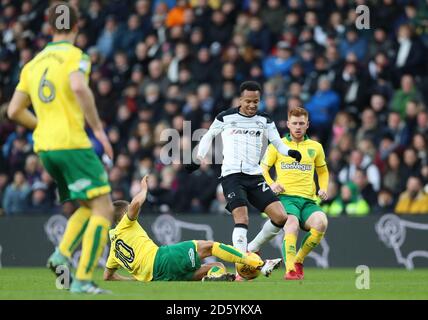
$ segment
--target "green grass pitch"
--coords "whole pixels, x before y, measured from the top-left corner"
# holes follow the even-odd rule
[[[0,272],[0,299],[59,299],[63,300],[76,299],[109,299],[172,300],[202,300],[215,298],[221,300],[259,300],[268,299],[272,300],[311,299],[428,299],[428,269],[418,269],[410,272],[403,269],[370,269],[370,290],[357,290],[355,284],[357,276],[354,269],[324,269],[305,268],[305,281],[284,281],[282,278],[284,270],[276,270],[270,278],[259,277],[255,281],[230,283],[212,282],[207,283],[197,282],[155,282],[151,283],[131,282],[102,282],[102,269],[97,270],[95,280],[102,287],[114,291],[111,295],[94,296],[70,294],[66,291],[56,289],[54,276],[49,270],[41,268],[2,268]]]

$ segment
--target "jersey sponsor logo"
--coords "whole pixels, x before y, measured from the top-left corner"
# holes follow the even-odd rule
[[[194,266],[195,268],[195,254],[193,249],[191,247],[188,252],[189,257],[193,268]]]
[[[92,184],[91,180],[87,179],[79,179],[73,183],[68,185],[69,190],[75,192],[80,192],[84,190],[86,188]]]
[[[295,161],[296,162],[290,163],[292,164],[288,163],[281,162],[281,169],[297,170],[304,171],[311,171],[312,169],[312,165],[307,165],[299,163]]]
[[[236,129],[232,130],[230,134],[232,135],[243,134],[247,134],[251,136],[259,137],[260,136],[262,132],[258,130],[249,130]]]
[[[307,151],[309,156],[312,158],[314,158],[316,154],[316,151],[313,149],[308,149]]]

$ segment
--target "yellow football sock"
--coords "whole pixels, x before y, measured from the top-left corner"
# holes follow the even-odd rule
[[[300,248],[298,252],[296,257],[295,262],[299,263],[303,263],[303,262],[305,258],[321,241],[325,233],[326,232],[320,232],[313,228],[310,229],[310,230],[305,236],[303,240]]]
[[[286,272],[293,271],[295,271],[294,262],[295,264],[296,252],[296,248],[297,236],[294,234],[286,234],[284,238],[284,242],[283,245],[285,252]]]
[[[91,216],[91,210],[86,207],[79,207],[73,214],[69,219],[67,223],[66,229],[62,239],[59,245],[59,250],[61,254],[71,259],[71,256],[81,242],[83,236],[90,218]]]
[[[212,249],[212,255],[217,257],[223,260],[228,262],[244,264],[249,265],[255,267],[262,266],[264,262],[261,258],[255,255],[250,256],[240,251],[232,246],[217,242],[214,242]]]
[[[83,238],[82,247],[82,252],[76,274],[76,278],[80,280],[91,280],[94,270],[97,265],[99,259],[105,247],[107,241],[108,231],[110,227],[111,223],[109,220],[104,217],[100,216],[92,216],[89,221],[88,225]]]

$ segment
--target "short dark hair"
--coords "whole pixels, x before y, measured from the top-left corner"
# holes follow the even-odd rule
[[[252,91],[259,91],[261,94],[262,90],[261,86],[258,82],[254,81],[244,81],[240,86],[240,94],[242,94],[245,90]]]
[[[55,2],[48,10],[48,22],[50,26],[54,31],[54,33],[70,33],[78,21],[78,15],[77,11],[73,6],[66,2],[61,1],[59,2]],[[64,12],[56,9],[60,6],[64,6],[63,7],[68,9],[69,15],[69,21],[64,25],[58,26],[58,19],[66,18],[68,17],[63,17]]]

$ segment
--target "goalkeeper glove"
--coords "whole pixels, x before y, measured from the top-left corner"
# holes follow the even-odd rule
[[[288,155],[293,158],[295,158],[297,162],[300,162],[302,158],[302,157],[301,153],[297,150],[290,149],[288,152]]]

